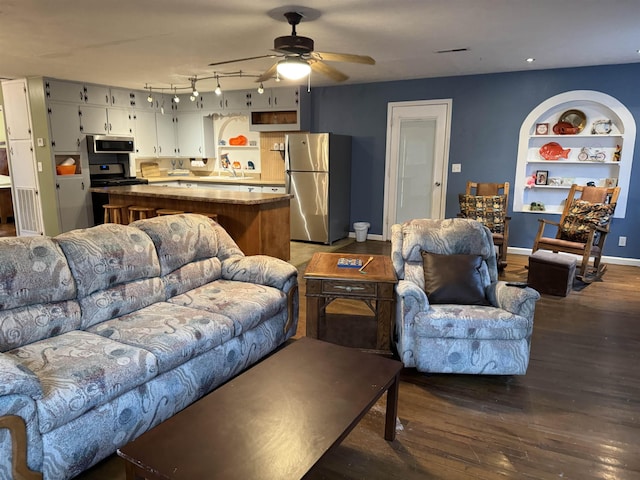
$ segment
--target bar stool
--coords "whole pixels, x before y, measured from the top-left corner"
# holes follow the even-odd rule
[[[110,223],[123,224],[123,221],[126,217],[126,210],[128,207],[127,205],[113,204],[103,204],[104,214],[104,223]]]
[[[180,210],[166,209],[159,209],[155,211],[157,216],[167,215],[184,214],[185,212]]]
[[[139,219],[144,219],[152,217],[155,215],[156,210],[154,207],[138,206],[134,205],[128,207],[129,213],[129,224]]]

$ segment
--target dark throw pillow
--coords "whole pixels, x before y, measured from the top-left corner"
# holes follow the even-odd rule
[[[575,199],[572,203],[561,227],[561,239],[581,243],[586,243],[588,239],[591,229],[595,227],[606,227],[614,213],[616,204],[591,203],[580,199]],[[597,243],[597,231],[594,239]]]
[[[506,195],[484,196],[479,196],[463,194],[459,194],[459,202],[461,213],[463,217],[479,221],[489,228],[492,233],[504,234],[505,219],[507,211]]]
[[[422,251],[424,269],[425,291],[430,303],[437,304],[486,305],[490,305],[485,296],[481,273],[482,257],[478,255],[465,255],[459,254],[447,255],[435,254]]]

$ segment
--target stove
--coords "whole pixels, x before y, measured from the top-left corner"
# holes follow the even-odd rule
[[[104,163],[100,163],[90,157],[90,163],[89,167],[90,173],[90,187],[97,187],[124,186],[133,185],[148,184],[148,179],[127,176],[128,168],[128,156],[124,159],[117,158],[111,159],[99,154],[98,159]],[[100,192],[92,192],[92,196],[94,223],[96,225],[104,223],[104,216],[103,205],[108,203],[108,194]]]

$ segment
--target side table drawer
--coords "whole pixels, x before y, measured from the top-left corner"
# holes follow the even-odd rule
[[[376,296],[376,283],[351,281],[339,280],[341,281],[324,280],[322,284],[322,293],[325,294],[347,295],[362,296]]]

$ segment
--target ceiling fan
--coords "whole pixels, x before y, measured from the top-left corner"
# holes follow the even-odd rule
[[[264,58],[281,58],[258,78],[255,82],[261,82],[281,76],[285,78],[296,80],[303,78],[312,70],[325,75],[338,82],[346,81],[349,77],[337,69],[324,62],[347,62],[374,65],[375,61],[372,57],[352,54],[321,52],[314,51],[314,41],[310,38],[297,35],[296,28],[304,16],[298,12],[293,11],[283,13],[292,28],[292,34],[275,38],[273,51],[278,53],[255,56],[213,63],[208,66],[215,66]]]

